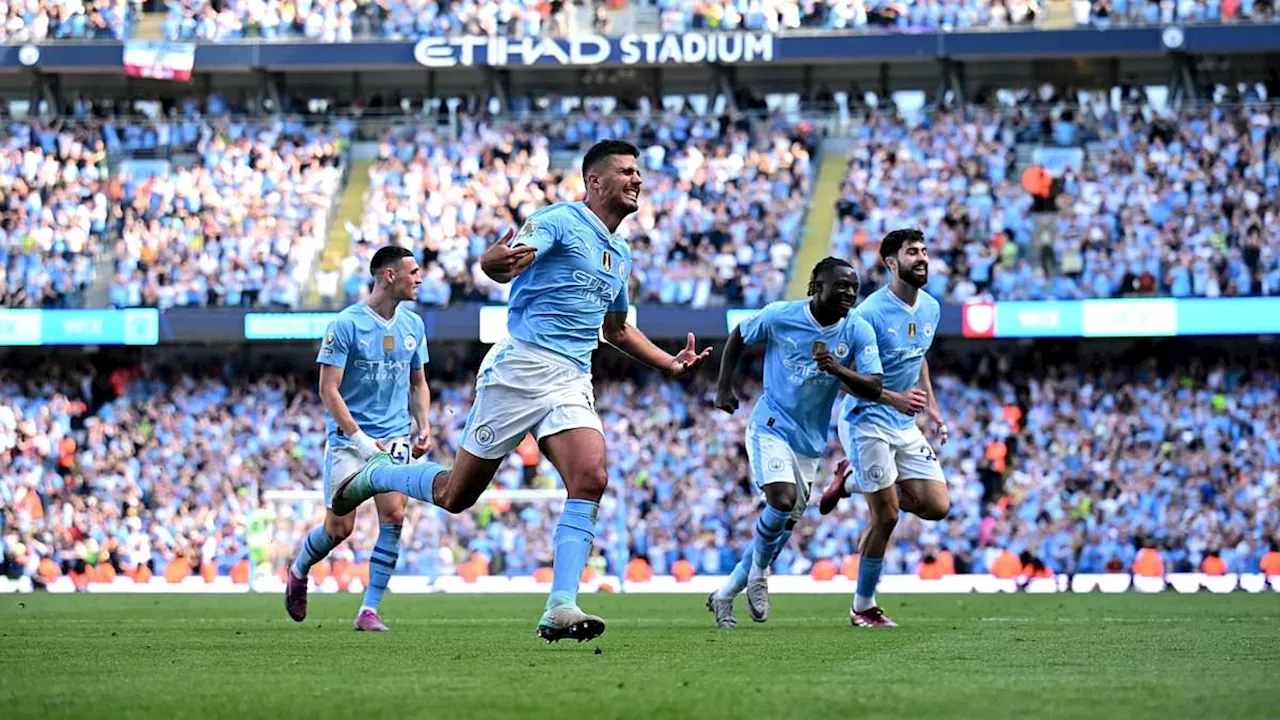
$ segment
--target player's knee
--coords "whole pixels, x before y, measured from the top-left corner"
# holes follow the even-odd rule
[[[403,525],[405,518],[405,511],[404,507],[396,507],[394,508],[380,509],[379,514],[379,518],[380,524],[389,525]]]
[[[896,512],[891,513],[885,512],[876,514],[869,520],[869,528],[874,531],[883,536],[891,535],[898,521],[898,516]]]
[[[950,511],[950,500],[946,497],[931,500],[924,508],[919,515],[920,518],[927,521],[938,521],[944,519]]]
[[[353,533],[355,514],[340,517],[330,514],[330,517],[326,517],[324,525],[325,532],[331,539],[336,544],[343,542]]]
[[[609,475],[602,466],[577,468],[565,478],[565,486],[569,492],[569,497],[581,500],[598,500],[604,496],[604,490],[609,484]]]

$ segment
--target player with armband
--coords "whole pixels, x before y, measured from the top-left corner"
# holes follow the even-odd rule
[[[401,307],[401,303],[415,299],[421,271],[410,250],[390,245],[376,251],[369,266],[376,283],[367,301],[345,308],[328,328],[317,359],[320,369],[320,396],[325,409],[327,436],[323,466],[326,504],[325,522],[308,533],[291,568],[285,598],[287,613],[298,623],[306,618],[309,569],[353,533],[356,514],[335,514],[331,501],[334,486],[359,472],[373,456],[385,453],[394,463],[405,466],[431,449],[431,430],[428,418],[430,395],[424,368],[428,360],[424,323],[419,315]],[[377,496],[376,504],[380,525],[378,537],[370,556],[370,582],[355,621],[357,631],[387,631],[377,610],[399,557],[401,533],[407,497],[397,492]]]

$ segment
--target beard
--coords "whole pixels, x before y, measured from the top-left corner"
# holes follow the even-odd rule
[[[898,274],[901,279],[908,284],[918,289],[922,288],[928,281],[928,266],[925,264],[923,275],[917,275],[913,267],[901,267]]]

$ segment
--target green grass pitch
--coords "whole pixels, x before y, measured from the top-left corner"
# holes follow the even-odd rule
[[[849,627],[844,596],[775,596],[771,620],[761,626],[750,622],[741,598],[737,631],[717,631],[699,596],[583,596],[582,605],[610,621],[608,632],[594,643],[546,645],[533,634],[543,599],[529,596],[388,596],[383,609],[392,633],[357,634],[350,628],[358,596],[312,596],[309,620],[295,625],[276,596],[36,596],[0,596],[0,716],[7,718],[306,718],[569,719],[638,718],[853,719],[878,718],[1194,718],[1198,720],[1280,717],[1280,595],[892,596],[881,599],[901,628],[871,631]]]

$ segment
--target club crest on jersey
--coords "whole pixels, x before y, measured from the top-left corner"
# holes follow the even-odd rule
[[[393,352],[395,348],[395,340],[393,336],[389,335],[384,335],[382,339],[382,349],[387,353]]]
[[[847,343],[842,342],[837,344],[835,351],[836,358],[845,359],[849,354],[850,349]]]
[[[404,347],[406,350],[411,352],[415,350],[417,345],[417,339],[411,335],[406,335],[403,341]]]
[[[529,220],[522,226],[512,243],[513,245],[532,237],[536,230],[537,226],[537,222],[533,220]]]
[[[910,339],[915,339],[917,335],[917,326],[915,322],[910,322],[908,325],[908,330],[907,334]]]
[[[932,337],[934,332],[933,327],[931,323],[926,323],[923,328],[923,332],[926,337]]]
[[[603,252],[601,260],[601,266],[606,273],[611,273],[613,268],[613,260],[611,252],[607,250]]]

